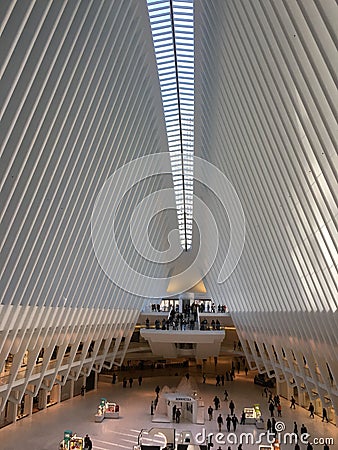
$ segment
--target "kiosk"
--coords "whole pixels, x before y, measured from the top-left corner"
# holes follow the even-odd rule
[[[75,436],[71,438],[69,442],[69,450],[84,450],[84,438]]]
[[[64,433],[64,439],[60,442],[59,446],[59,450],[84,450],[84,438],[76,435],[77,434],[73,434],[71,430],[65,430]]]
[[[261,413],[259,404],[256,404],[251,407],[247,407],[243,409],[245,414],[245,423],[248,424],[256,424],[262,422],[261,417]],[[258,425],[257,428],[261,428]]]
[[[119,413],[120,409],[119,405],[113,402],[108,402],[106,398],[101,398],[97,411],[95,415],[95,422],[102,422],[104,418],[119,418]]]
[[[113,403],[107,402],[106,407],[104,414],[104,417],[107,418],[119,418],[119,405],[118,405],[115,403]]]

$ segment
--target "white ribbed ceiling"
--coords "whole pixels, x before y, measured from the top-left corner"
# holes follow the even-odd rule
[[[106,181],[119,168],[140,156],[163,152],[161,161],[156,158],[132,174],[142,181],[128,191],[119,206],[115,224],[121,252],[138,273],[144,271],[151,279],[188,267],[195,257],[195,284],[212,258],[212,245],[215,242],[214,223],[218,230],[218,253],[204,284],[216,303],[228,305],[242,340],[254,350],[253,342],[267,343],[266,353],[275,351],[280,361],[289,347],[295,349],[295,359],[313,361],[312,378],[316,379],[316,389],[337,399],[337,379],[334,387],[327,382],[327,367],[337,377],[337,92],[335,82],[337,8],[333,0],[195,0],[195,154],[215,165],[232,182],[245,216],[245,249],[232,273],[223,283],[217,283],[232,237],[235,250],[243,247],[220,200],[207,187],[224,188],[221,176],[211,179],[206,165],[200,167],[200,181],[194,183],[195,194],[201,201],[194,201],[194,247],[205,246],[165,264],[157,262],[157,249],[167,251],[169,240],[174,251],[179,240],[177,234],[168,238],[168,231],[177,227],[171,175],[148,176],[149,173],[164,173],[169,166],[166,125],[146,0],[115,1],[0,1],[1,305],[65,305],[116,309],[115,321],[126,329],[134,323],[143,300],[117,287],[102,269],[92,248],[91,219],[97,197]],[[131,246],[130,219],[135,224],[151,216],[148,262]],[[144,210],[138,205],[146,196],[169,187],[165,197],[156,197]],[[10,314],[0,317],[2,329],[14,326]],[[273,362],[276,372],[290,373],[280,362]],[[123,281],[127,286],[134,276],[125,272]],[[134,317],[123,314],[134,309]],[[322,381],[313,374],[320,370]]]

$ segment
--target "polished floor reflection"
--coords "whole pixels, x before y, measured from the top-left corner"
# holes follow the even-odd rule
[[[113,386],[110,376],[100,376],[98,390],[86,393],[84,397],[79,396],[59,404],[0,430],[0,450],[18,450],[22,448],[33,450],[57,450],[65,430],[71,430],[79,436],[89,434],[93,442],[93,450],[130,450],[137,444],[141,430],[157,427],[171,428],[175,427],[177,431],[189,431],[193,436],[213,433],[214,450],[218,449],[227,450],[230,444],[231,450],[237,450],[241,433],[252,433],[256,441],[260,432],[266,431],[257,429],[255,425],[238,425],[236,432],[237,443],[221,443],[221,439],[217,439],[218,427],[216,419],[220,412],[225,420],[229,412],[229,401],[234,400],[235,412],[239,419],[243,409],[259,402],[265,423],[270,415],[267,399],[263,394],[263,388],[253,383],[253,374],[249,372],[248,377],[242,371],[233,382],[225,382],[225,386],[216,386],[215,369],[207,371],[206,383],[202,383],[202,374],[191,372],[191,376],[195,378],[198,386],[198,394],[205,403],[205,423],[201,425],[192,424],[184,420],[179,423],[152,423],[151,402],[156,396],[155,389],[157,385],[176,387],[188,369],[155,371],[144,373],[142,385],[138,385],[136,373],[134,373],[135,380],[132,387],[123,388],[121,379]],[[309,411],[297,406],[295,410],[290,409],[290,401],[281,398],[282,416],[275,419],[284,423],[285,431],[280,434],[282,439],[285,432],[292,432],[295,420],[300,430],[301,425],[305,424],[311,436],[309,440],[314,443],[313,450],[324,449],[323,439],[333,439],[335,443],[328,442],[330,450],[338,447],[338,428],[330,423],[322,422],[320,417],[309,418]],[[116,419],[105,419],[100,423],[95,422],[95,415],[101,397],[120,405],[120,417]],[[208,420],[207,407],[212,404],[216,394],[221,400],[219,412],[214,411],[212,421]],[[259,443],[250,444],[246,440],[243,444],[243,450],[259,449]],[[294,442],[281,445],[281,450],[294,450]],[[231,438],[232,442],[236,440],[233,434],[229,435],[225,432],[227,426],[223,425],[222,430],[227,438]],[[223,393],[226,388],[230,397],[226,403]],[[301,450],[306,450],[306,444],[300,444]]]

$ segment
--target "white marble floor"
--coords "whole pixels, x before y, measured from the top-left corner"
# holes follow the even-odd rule
[[[102,377],[97,390],[86,393],[84,397],[79,396],[42,411],[16,423],[0,429],[0,450],[18,450],[22,449],[37,450],[58,450],[58,446],[63,437],[64,430],[71,430],[79,436],[83,436],[87,433],[91,436],[93,443],[93,450],[130,450],[137,443],[139,434],[142,429],[149,429],[153,427],[174,427],[178,430],[190,430],[194,436],[205,429],[207,434],[214,433],[214,445],[213,450],[217,450],[219,446],[222,450],[226,450],[230,444],[231,450],[237,450],[241,432],[254,433],[255,439],[262,430],[258,430],[254,425],[242,425],[237,428],[238,443],[234,444],[227,442],[221,445],[215,440],[218,429],[216,422],[216,413],[213,421],[209,421],[205,412],[206,420],[204,425],[194,425],[190,423],[170,424],[155,424],[151,422],[150,407],[151,402],[155,397],[155,385],[174,387],[178,384],[187,369],[178,376],[169,372],[165,375],[159,376],[155,369],[150,377],[145,376],[141,387],[135,381],[132,388],[122,388],[121,381],[113,386],[106,377]],[[265,421],[269,416],[267,398],[262,396],[262,388],[253,384],[253,378],[251,373],[246,377],[244,373],[237,376],[235,382],[226,382],[224,387],[216,387],[213,373],[207,379],[206,384],[202,384],[201,376],[197,376],[199,394],[205,402],[205,411],[216,393],[222,399],[220,413],[225,417],[229,412],[227,402],[223,401],[223,394],[225,387],[229,393],[229,400],[233,399],[236,408],[235,413],[239,418],[243,408],[259,402]],[[287,400],[282,399],[282,418],[275,418],[285,423],[285,431],[292,432],[294,420],[298,423],[299,429],[302,423],[306,425],[311,436],[310,441],[314,443],[316,438],[330,438],[334,439],[334,444],[329,445],[330,450],[338,448],[338,428],[330,423],[322,423],[320,416],[310,420],[308,411],[299,407],[292,411]],[[120,419],[106,419],[101,423],[95,423],[94,416],[101,397],[119,404],[121,408]],[[259,445],[243,442],[243,450],[259,449]],[[281,450],[294,450],[294,443],[281,445]],[[313,450],[323,449],[323,443],[313,446]],[[300,444],[301,450],[306,450],[306,445]]]

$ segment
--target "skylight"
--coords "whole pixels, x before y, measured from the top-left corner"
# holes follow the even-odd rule
[[[172,170],[180,238],[181,244],[184,250],[189,250],[192,245],[193,189],[194,124],[194,31],[193,0],[147,0],[161,90]]]

